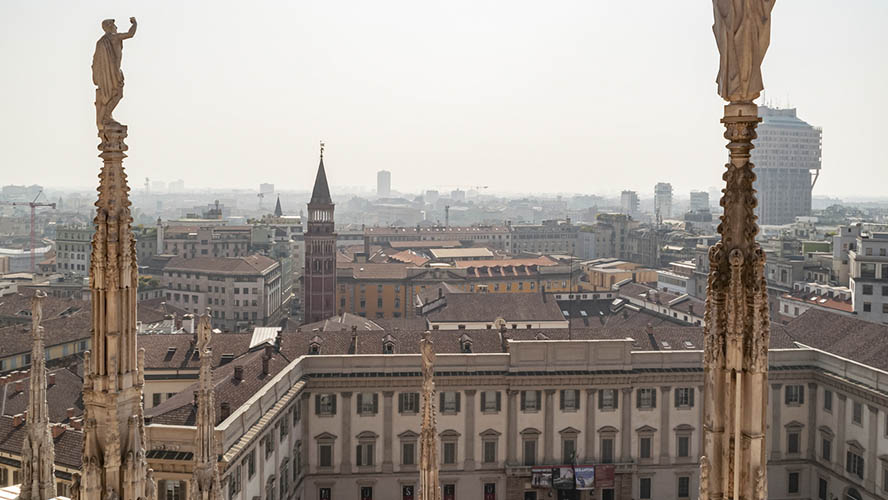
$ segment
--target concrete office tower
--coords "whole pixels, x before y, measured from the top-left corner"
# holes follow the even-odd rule
[[[690,204],[689,209],[691,212],[710,211],[709,198],[709,193],[702,191],[692,191],[690,194]]]
[[[672,214],[672,201],[673,191],[670,183],[656,183],[655,190],[654,206],[655,214],[663,218],[669,218]]]
[[[386,170],[382,170],[377,172],[377,196],[381,198],[387,198],[391,196],[391,172]]]
[[[759,106],[759,114],[763,119],[757,130],[757,137],[754,141],[751,160],[754,164],[757,178],[754,184],[759,200],[756,212],[760,224],[785,224],[793,222],[797,216],[810,216],[812,189],[821,168],[821,145],[822,131],[797,117],[796,109],[775,109],[765,106]]]
[[[621,213],[628,215],[633,218],[636,218],[639,210],[639,200],[637,192],[629,190],[625,190],[621,192]]]

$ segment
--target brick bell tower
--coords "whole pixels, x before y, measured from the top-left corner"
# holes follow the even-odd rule
[[[304,237],[305,245],[305,265],[303,277],[304,299],[304,323],[311,323],[325,319],[335,314],[336,274],[336,237],[334,223],[334,206],[330,194],[323,161],[324,143],[320,144],[320,161],[316,176],[311,198],[308,204],[308,221]]]

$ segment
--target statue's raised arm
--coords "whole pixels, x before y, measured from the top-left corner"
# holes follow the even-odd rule
[[[96,102],[97,126],[100,137],[104,137],[105,128],[118,128],[122,125],[115,121],[112,115],[113,111],[123,96],[124,77],[121,68],[123,40],[133,37],[136,31],[136,18],[130,18],[131,26],[129,31],[122,34],[117,32],[117,28],[113,19],[107,19],[101,22],[104,34],[97,42],[93,60],[92,69],[93,83],[97,86],[96,93]]]

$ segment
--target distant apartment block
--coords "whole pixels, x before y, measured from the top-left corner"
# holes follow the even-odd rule
[[[544,221],[540,224],[521,224],[509,225],[511,232],[512,253],[519,253],[523,252],[549,254],[574,255],[577,249],[577,239],[579,227],[571,224],[570,218],[564,221],[554,220]]]
[[[856,249],[849,251],[850,277],[849,287],[853,293],[853,309],[859,318],[868,321],[878,323],[888,323],[888,233],[871,233],[864,234],[857,238]]]
[[[639,199],[636,191],[626,190],[621,192],[621,213],[629,216],[636,219],[639,212]]]
[[[709,193],[704,191],[692,191],[690,194],[690,201],[689,210],[693,212],[710,211],[710,204]]]
[[[655,214],[662,218],[668,218],[672,216],[673,189],[671,184],[661,182],[656,184],[654,191],[654,204]]]
[[[56,255],[57,271],[64,273],[69,273],[84,277],[89,275],[91,256],[91,241],[95,230],[93,226],[64,226],[56,230]]]
[[[460,227],[453,226],[447,227],[442,226],[424,227],[365,227],[364,232],[364,238],[365,252],[369,253],[369,248],[374,245],[385,246],[391,246],[391,242],[440,241],[458,241],[469,246],[484,246],[489,248],[508,252],[512,252],[512,242],[510,229],[506,226],[480,225]]]
[[[391,195],[391,172],[386,170],[381,170],[377,172],[377,196],[381,198],[389,198]]]
[[[163,268],[161,283],[165,289],[166,302],[189,313],[202,314],[211,307],[213,327],[228,331],[239,331],[256,326],[264,326],[277,322],[281,315],[281,265],[270,258],[260,255],[252,255],[232,258],[219,257],[171,258]]]
[[[753,187],[757,190],[758,204],[756,211],[760,224],[771,225],[789,224],[797,217],[810,215],[812,189],[821,168],[821,152],[822,130],[798,118],[795,108],[777,109],[759,105],[759,114],[764,120],[757,128],[751,160],[755,165],[756,180]]]

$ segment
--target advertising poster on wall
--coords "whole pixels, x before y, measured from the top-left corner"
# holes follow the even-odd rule
[[[531,486],[534,488],[551,488],[551,468],[534,468],[530,470],[532,474],[531,479]]]
[[[614,487],[614,465],[597,465],[595,468],[595,488],[610,488]]]
[[[594,489],[595,483],[595,466],[576,466],[575,471],[576,489],[581,490],[590,490]]]

